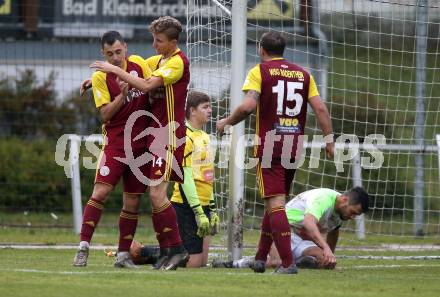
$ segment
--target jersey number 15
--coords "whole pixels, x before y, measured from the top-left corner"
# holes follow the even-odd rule
[[[272,92],[277,94],[277,115],[282,115],[284,114],[290,117],[293,117],[299,114],[304,100],[301,94],[294,92],[297,90],[303,90],[303,82],[293,82],[287,81],[287,94],[286,101],[295,101],[296,103],[294,108],[285,107],[285,114],[283,110],[283,105],[285,94],[285,80],[278,80],[277,85],[272,87]]]

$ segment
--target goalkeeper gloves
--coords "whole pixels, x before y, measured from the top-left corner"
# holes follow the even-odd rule
[[[214,235],[218,233],[219,225],[219,217],[217,213],[211,211],[210,222],[210,235]]]
[[[195,217],[198,228],[197,233],[198,236],[203,238],[204,237],[210,234],[210,224],[209,220],[205,214],[200,204],[199,205],[192,207]]]
[[[211,199],[209,209],[210,207],[210,235],[214,235],[218,233],[219,231],[219,217],[217,213],[216,206],[214,200],[212,200]]]

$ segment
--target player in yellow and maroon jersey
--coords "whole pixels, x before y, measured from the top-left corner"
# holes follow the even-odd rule
[[[307,71],[283,58],[286,41],[280,34],[275,32],[269,32],[262,35],[259,52],[261,63],[255,66],[249,73],[242,89],[246,94],[242,103],[230,116],[217,122],[217,131],[222,133],[226,125],[234,125],[243,120],[256,109],[256,132],[261,144],[254,152],[259,159],[257,167],[257,173],[260,192],[265,202],[265,212],[261,228],[261,234],[254,267],[254,272],[264,272],[266,259],[273,241],[283,263],[275,272],[292,274],[298,273],[290,249],[290,230],[285,211],[285,198],[289,191],[295,173],[294,164],[297,151],[301,148],[301,137],[304,133],[308,102],[315,112],[316,116],[324,135],[332,135],[332,126],[328,110],[320,98],[313,78]],[[332,138],[326,146],[327,156],[333,157],[334,143]]]
[[[154,39],[153,45],[158,55],[147,60],[153,71],[151,77],[147,79],[130,75],[121,69],[107,62],[98,61],[91,64],[91,67],[107,73],[112,73],[142,92],[149,92],[152,113],[154,118],[150,120],[149,127],[155,132],[150,136],[148,148],[153,158],[149,164],[149,173],[147,178],[161,183],[149,186],[153,212],[152,219],[162,253],[161,260],[157,262],[156,268],[167,269],[176,269],[178,264],[188,259],[188,254],[182,244],[177,224],[176,214],[167,196],[168,181],[183,182],[182,164],[185,144],[185,103],[189,81],[189,63],[186,57],[177,46],[178,38],[182,28],[180,21],[168,16],[157,18],[149,27]]]
[[[103,207],[110,193],[122,177],[123,183],[123,207],[120,214],[119,223],[120,234],[118,250],[115,266],[131,268],[135,267],[131,260],[128,252],[136,230],[138,218],[139,197],[146,191],[146,185],[140,182],[126,163],[121,162],[118,158],[125,158],[125,147],[130,146],[135,158],[145,151],[147,143],[146,138],[133,141],[134,137],[147,128],[148,122],[147,117],[137,117],[133,124],[129,143],[124,143],[124,130],[131,115],[136,112],[146,110],[149,103],[147,94],[132,87],[118,79],[115,75],[97,71],[92,76],[93,91],[95,103],[103,118],[104,123],[102,128],[105,138],[95,179],[95,183],[92,196],[85,207],[80,237],[80,245],[74,260],[73,266],[86,266],[87,262],[89,245],[96,227],[100,219]],[[144,59],[138,56],[127,56],[127,46],[120,34],[115,31],[110,31],[103,34],[101,41],[101,52],[108,62],[130,75],[142,78],[148,78],[151,74],[150,70]],[[146,166],[142,166],[140,170],[146,170]]]
[[[210,99],[207,94],[196,91],[189,91],[186,106],[186,141],[184,163],[184,183],[175,183],[171,201],[177,213],[179,231],[184,245],[190,256],[186,266],[193,268],[206,266],[208,258],[210,235],[215,235],[218,230],[219,218],[217,214],[213,191],[214,171],[214,159],[215,155],[210,145],[210,136],[201,129],[209,120],[212,112]],[[159,248],[152,246],[144,246],[134,240],[130,252],[134,262],[138,264],[155,264],[159,255]]]

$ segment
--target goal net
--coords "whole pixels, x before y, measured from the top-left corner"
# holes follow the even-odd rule
[[[373,251],[430,252],[439,248],[440,231],[439,145],[435,136],[440,133],[440,120],[438,116],[440,91],[435,86],[440,82],[439,37],[440,8],[437,1],[396,0],[392,1],[320,1],[300,0],[290,1],[252,0],[247,2],[246,48],[241,49],[246,52],[246,72],[260,60],[257,54],[259,38],[263,32],[270,30],[282,32],[287,39],[286,58],[310,71],[315,78],[320,93],[330,111],[340,162],[326,159],[322,148],[319,158],[311,157],[313,136],[322,134],[310,109],[306,130],[307,139],[304,164],[297,170],[289,199],[300,192],[319,187],[327,187],[342,192],[354,186],[363,186],[371,196],[369,213],[355,221],[349,221],[343,225],[339,243],[340,249],[356,249],[374,247]],[[240,18],[232,8],[232,1],[189,0],[187,10],[187,46],[191,64],[192,88],[207,92],[213,99],[213,118],[206,129],[215,136],[215,122],[230,113],[231,57],[236,54],[231,49],[231,36],[237,33],[231,29],[232,18]],[[258,195],[255,169],[244,170],[244,198],[242,211],[244,234],[243,244],[252,251],[257,244],[263,208],[262,200]],[[218,205],[222,211],[224,232],[221,243],[226,245],[228,222],[228,200],[231,194],[225,159],[225,148],[218,157],[215,191]],[[254,117],[245,122],[245,134],[253,134]],[[246,160],[252,153],[250,142],[246,152]],[[228,141],[217,139],[223,149]]]

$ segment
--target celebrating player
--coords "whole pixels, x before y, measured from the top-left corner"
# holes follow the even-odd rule
[[[304,133],[307,113],[307,102],[311,105],[324,135],[332,138],[332,125],[327,108],[320,98],[313,76],[300,67],[287,61],[283,57],[286,41],[278,32],[267,32],[261,36],[259,54],[262,62],[253,67],[248,74],[242,90],[246,93],[242,103],[232,112],[230,116],[217,122],[217,131],[222,134],[226,125],[234,125],[243,120],[256,109],[256,132],[261,144],[254,150],[259,160],[257,167],[257,173],[260,193],[265,202],[265,212],[261,228],[261,233],[254,268],[254,272],[265,272],[265,264],[272,242],[274,242],[282,261],[275,273],[294,274],[298,272],[290,249],[290,229],[285,210],[285,197],[289,192],[291,183],[295,174],[294,163],[297,152],[302,148],[301,137]],[[334,151],[334,143],[332,139],[326,144],[327,157],[333,157]]]
[[[343,220],[348,220],[353,219],[357,216],[368,211],[369,199],[369,194],[362,188],[356,187],[342,194],[330,189],[322,188],[307,191],[298,195],[286,204],[286,212],[288,220],[292,230],[291,239],[291,252],[295,259],[297,267],[314,268],[320,268],[333,269],[336,265],[336,259],[334,254],[339,236],[339,229]],[[255,265],[254,257],[245,257],[239,260],[226,262],[218,261],[213,261],[213,267],[239,268],[252,267]],[[267,266],[274,266],[279,265],[280,260],[276,249],[272,249],[266,263]],[[322,234],[327,234],[325,240]]]
[[[146,191],[146,186],[137,179],[127,164],[119,162],[116,158],[125,158],[124,146],[130,145],[135,158],[145,151],[147,143],[145,139],[141,139],[124,144],[124,129],[130,115],[137,111],[147,109],[148,99],[147,95],[133,87],[129,87],[127,83],[121,82],[115,75],[97,71],[92,76],[93,93],[96,106],[99,110],[104,122],[102,129],[105,140],[96,174],[95,183],[92,195],[84,209],[79,248],[73,262],[73,266],[87,266],[89,247],[94,231],[99,222],[104,205],[111,192],[122,177],[124,190],[123,197],[123,206],[119,219],[119,229],[120,233],[118,249],[118,255],[115,262],[115,267],[123,267],[132,268],[136,267],[131,260],[128,252],[137,227],[138,217],[139,197]],[[103,34],[101,41],[101,51],[107,62],[124,72],[136,73],[139,78],[150,78],[150,69],[143,58],[132,55],[127,57],[127,46],[120,34],[115,31],[110,31]],[[132,130],[132,135],[136,136],[148,126],[146,117],[137,118]],[[145,165],[140,168],[146,170]]]
[[[209,235],[217,234],[217,227],[219,220],[216,209],[213,192],[214,168],[214,156],[210,147],[210,140],[208,134],[202,130],[204,124],[208,122],[212,112],[209,95],[192,90],[188,95],[186,106],[186,142],[183,166],[184,174],[184,184],[175,183],[174,190],[171,200],[177,214],[180,235],[186,249],[189,253],[190,257],[186,267],[203,267],[207,265],[209,246]],[[154,263],[158,256],[157,248],[149,246],[142,246],[134,241],[130,251],[135,263]]]
[[[150,120],[149,127],[156,131],[149,140],[148,148],[153,157],[153,161],[148,163],[149,169],[148,178],[161,183],[149,186],[149,192],[152,205],[152,216],[153,224],[161,250],[161,258],[156,264],[155,268],[169,270],[176,269],[178,265],[188,259],[188,253],[183,246],[179,233],[175,211],[167,197],[168,181],[183,182],[183,172],[182,165],[185,142],[185,103],[189,78],[189,63],[186,57],[177,45],[179,35],[182,30],[180,22],[172,17],[166,16],[157,19],[151,23],[149,29],[154,38],[153,45],[158,55],[148,58],[147,62],[153,72],[150,78],[135,76],[107,62],[99,61],[92,63],[91,67],[104,72],[113,74],[140,91],[150,93],[151,112],[157,120]]]

